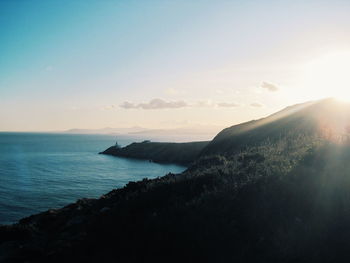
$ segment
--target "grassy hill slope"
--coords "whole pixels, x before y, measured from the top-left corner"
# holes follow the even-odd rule
[[[304,103],[289,107],[277,113],[262,119],[248,122],[230,127],[225,129],[218,134],[203,151],[201,155],[219,154],[224,155],[236,153],[245,147],[260,144],[267,141],[275,142],[281,140],[293,140],[297,137],[315,135],[326,139],[340,141],[348,138],[350,128],[350,106],[346,103],[341,103],[333,99],[326,99],[324,100]]]

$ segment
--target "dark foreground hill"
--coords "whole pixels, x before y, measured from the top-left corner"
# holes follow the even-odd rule
[[[349,106],[327,100],[296,108],[284,116],[267,123],[272,130],[264,129],[254,133],[258,138],[252,136],[250,127],[247,134],[253,141],[239,137],[239,143],[231,139],[227,132],[217,135],[226,140],[220,153],[216,144],[210,145],[187,171],[179,175],[169,174],[161,178],[128,183],[123,189],[114,190],[97,200],[82,199],[62,209],[52,210],[23,219],[16,225],[0,227],[0,262],[348,262],[350,258],[348,250],[350,239],[350,151],[348,138]],[[225,146],[230,142],[234,143],[238,149]],[[289,129],[284,129],[284,125],[289,125]]]
[[[209,142],[205,141],[201,142],[179,143],[153,142],[145,141],[140,143],[133,143],[125,147],[121,148],[113,146],[100,153],[103,154],[113,155],[115,156],[133,158],[151,160],[149,161],[164,163],[174,163],[184,165],[188,165],[198,158],[199,154],[203,149]]]

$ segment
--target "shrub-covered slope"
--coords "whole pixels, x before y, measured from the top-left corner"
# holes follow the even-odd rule
[[[83,199],[62,209],[52,210],[26,218],[12,226],[0,227],[0,262],[281,262],[348,262],[350,258],[348,251],[350,239],[350,148],[347,140],[339,135],[346,127],[348,112],[344,112],[348,107],[328,101],[313,105],[307,111],[304,106],[294,118],[302,117],[315,122],[306,122],[308,129],[295,128],[290,119],[285,120],[292,130],[275,137],[261,136],[252,143],[248,140],[239,145],[238,151],[216,151],[198,158],[188,170],[179,175],[169,174],[161,178],[128,183],[124,188],[114,190],[97,200]],[[319,128],[319,124],[333,125],[327,130]],[[280,124],[287,116],[275,121]]]

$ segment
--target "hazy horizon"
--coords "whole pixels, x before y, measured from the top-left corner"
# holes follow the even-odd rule
[[[199,125],[210,125],[225,127],[266,116],[293,104],[330,96],[346,99],[350,99],[348,72],[350,65],[350,36],[346,33],[350,28],[350,3],[346,1],[296,1],[285,3],[274,1],[249,2],[231,1],[219,1],[214,3],[207,1],[146,1],[0,1],[0,48],[2,57],[0,61],[0,131],[62,131],[74,128],[83,129],[97,129],[105,127],[129,127],[138,126],[155,129],[169,129]]]

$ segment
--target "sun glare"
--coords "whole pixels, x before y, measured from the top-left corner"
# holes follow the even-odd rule
[[[345,52],[335,52],[324,55],[306,64],[304,68],[304,78],[303,82],[305,86],[305,92],[307,96],[316,98],[333,97],[345,101],[350,101],[350,51]]]

